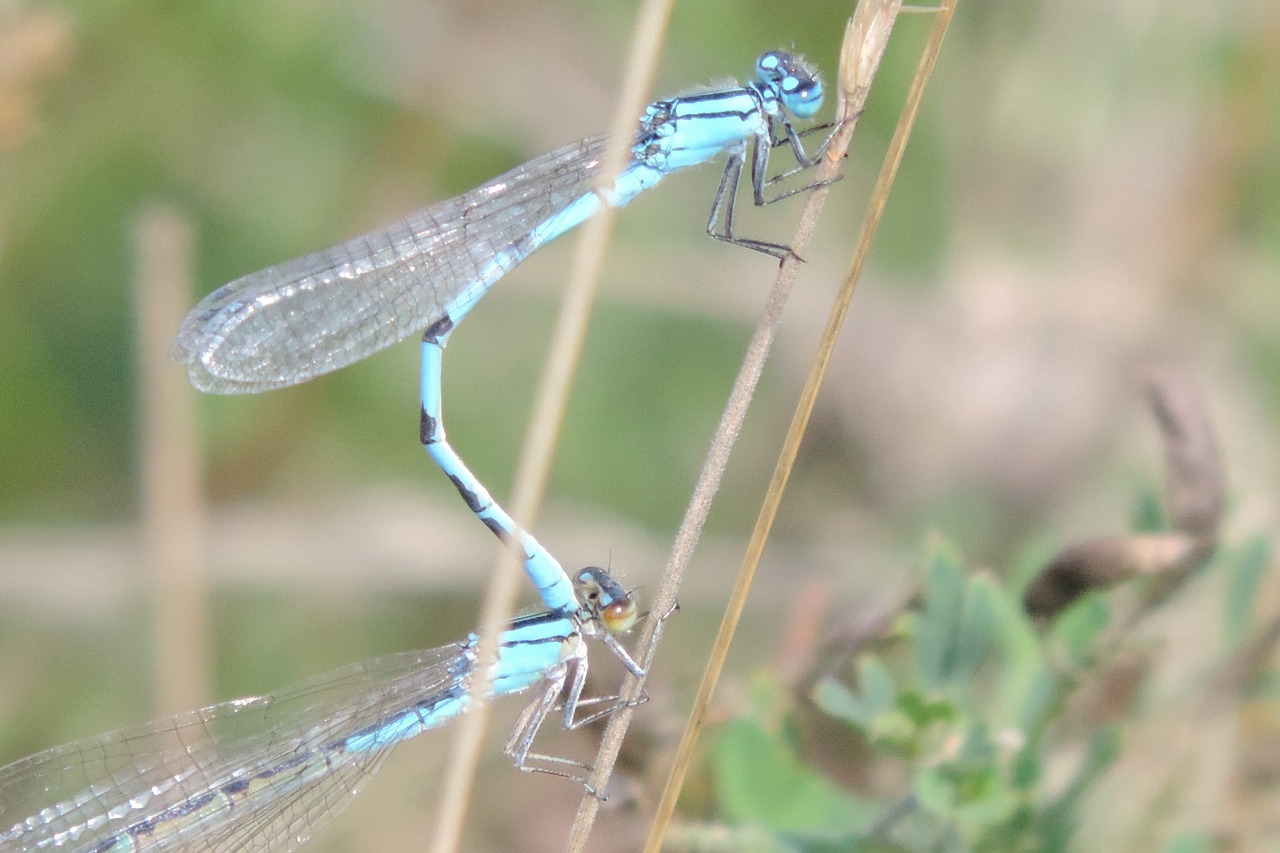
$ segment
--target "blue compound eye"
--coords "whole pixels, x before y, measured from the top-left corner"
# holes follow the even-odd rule
[[[822,86],[815,73],[802,59],[782,51],[769,51],[758,58],[756,68],[757,81],[762,86],[770,89],[786,111],[798,118],[810,118],[820,109],[824,94]]]
[[[776,51],[769,51],[758,58],[756,67],[757,79],[763,82],[773,82],[778,79],[780,67],[783,63],[783,54]]]
[[[821,107],[824,96],[824,92],[821,82],[815,78],[809,78],[805,80],[798,80],[794,78],[789,78],[781,83],[780,99],[785,109],[794,116],[804,119],[813,117]]]

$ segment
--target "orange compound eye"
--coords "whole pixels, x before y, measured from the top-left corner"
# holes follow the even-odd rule
[[[600,612],[599,619],[611,633],[622,633],[631,629],[635,624],[638,618],[638,614],[636,604],[631,598],[627,597],[608,606]]]

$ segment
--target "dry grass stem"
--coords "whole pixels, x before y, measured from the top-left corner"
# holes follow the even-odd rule
[[[585,224],[572,264],[569,281],[557,320],[550,351],[534,402],[534,412],[526,432],[513,486],[512,517],[527,525],[534,520],[545,488],[596,290],[599,274],[612,228],[614,211],[608,206]],[[657,63],[673,0],[647,0],[640,10],[625,72],[624,89],[611,123],[611,140],[602,174],[612,178],[624,169],[636,115],[641,114]],[[488,717],[486,701],[479,701],[461,721],[444,779],[432,849],[438,853],[456,850],[461,835]],[[485,594],[480,621],[481,644],[477,654],[480,661],[497,661],[499,634],[514,610],[521,569],[514,553],[502,547]],[[491,684],[475,684],[481,697],[489,697]],[[490,666],[481,666],[481,672],[490,672]]]

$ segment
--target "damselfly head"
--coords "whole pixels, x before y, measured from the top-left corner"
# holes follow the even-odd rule
[[[822,106],[824,92],[816,70],[797,55],[784,51],[776,50],[767,52],[757,59],[756,72],[758,84],[769,88],[787,112],[799,118],[812,118]]]
[[[575,588],[579,599],[594,618],[598,619],[611,633],[622,633],[632,629],[638,618],[638,608],[634,599],[605,569],[598,567],[586,567],[578,572],[574,579]]]

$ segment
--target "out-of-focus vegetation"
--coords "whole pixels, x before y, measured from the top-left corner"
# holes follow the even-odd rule
[[[688,815],[671,833],[672,849],[822,853],[828,851],[1155,849],[1165,850],[1268,849],[1274,841],[1275,757],[1267,753],[1277,731],[1275,657],[1280,617],[1258,606],[1275,551],[1261,535],[1232,547],[1219,547],[1225,493],[1215,431],[1194,387],[1177,373],[1157,371],[1147,385],[1166,460],[1163,497],[1155,502],[1139,494],[1131,531],[1073,542],[1044,564],[1023,562],[1000,573],[965,567],[953,544],[934,535],[918,563],[919,587],[861,624],[790,650],[791,677],[758,676],[749,709],[718,728],[706,775],[685,800]],[[1213,623],[1212,639],[1171,657],[1177,627],[1159,624],[1177,595],[1192,589],[1201,623]],[[814,589],[809,608],[830,606]]]
[[[901,594],[925,530],[944,529],[973,567],[1035,564],[1067,542],[1102,531],[1160,476],[1134,389],[1138,370],[1153,358],[1175,363],[1196,379],[1218,429],[1228,485],[1224,548],[1274,534],[1276,402],[1280,397],[1280,16],[1271,2],[1135,4],[962,0],[790,493],[736,664],[740,673],[760,667],[807,582],[821,583],[850,620]],[[60,741],[137,721],[150,713],[151,607],[138,562],[139,408],[133,311],[138,217],[151,202],[166,201],[188,216],[196,241],[194,300],[225,281],[389,221],[607,124],[630,32],[632,5],[594,2],[75,2],[9,3],[0,16],[0,763]],[[377,652],[442,644],[466,632],[495,547],[417,447],[416,352],[411,342],[330,377],[256,398],[199,400],[213,536],[210,614],[215,697],[260,692]],[[716,169],[678,176],[620,216],[540,531],[567,564],[610,562],[642,590],[655,579],[773,269],[768,262],[701,236]],[[710,631],[709,616],[755,512],[796,389],[929,20],[904,16],[858,131],[847,172],[810,252],[777,351],[658,665],[635,773],[642,805],[648,795],[642,760],[660,756]],[[450,438],[498,496],[506,494],[573,238],[538,254],[500,284],[453,337],[444,369]],[[655,94],[742,77],[763,48],[793,46],[830,73],[848,8],[826,2],[678,5]],[[396,759],[315,849],[416,849],[429,818],[440,739]],[[475,816],[467,849],[558,849],[576,793],[555,781],[517,776],[492,757],[480,794],[505,808]],[[1205,645],[1224,628],[1193,584],[1165,608],[1179,642]],[[785,240],[794,206],[745,213],[739,230]],[[620,810],[595,840],[630,848],[637,819]],[[1262,573],[1258,609],[1276,610],[1274,580]],[[728,686],[721,710],[748,708],[744,688]],[[532,818],[509,794],[516,785],[547,814]],[[1115,815],[1104,808],[1094,815],[1095,840]],[[1177,670],[1177,646],[1169,645],[1161,664]]]

